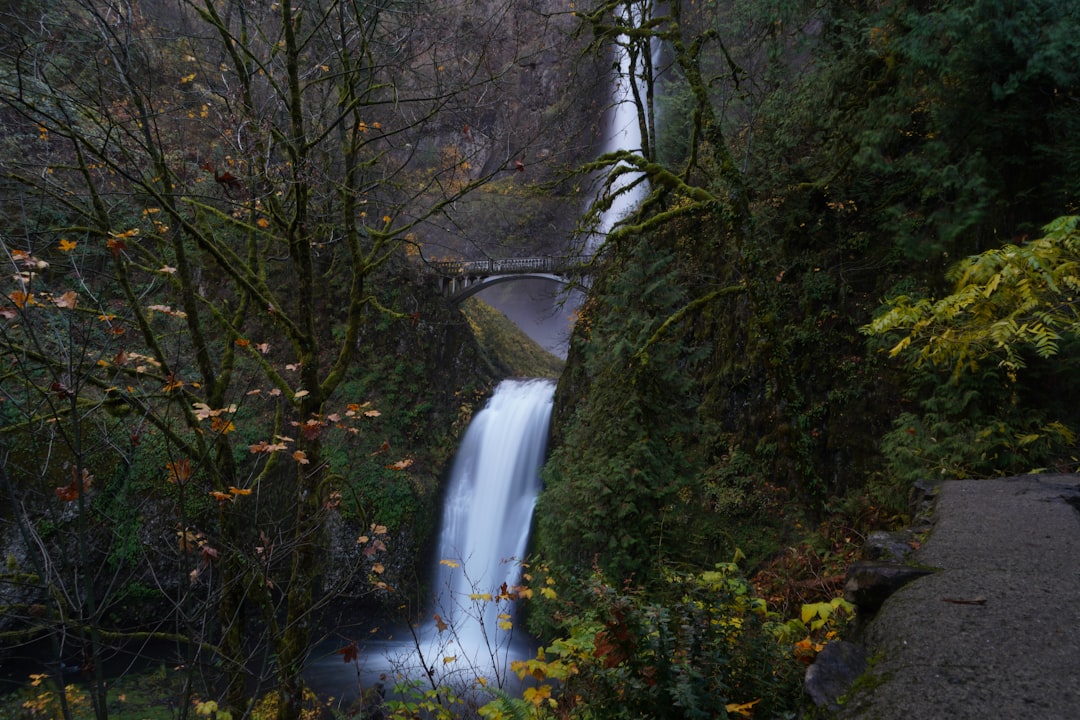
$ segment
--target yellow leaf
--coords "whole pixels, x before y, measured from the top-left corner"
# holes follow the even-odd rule
[[[546,699],[551,698],[551,687],[547,685],[540,685],[542,686],[528,688],[524,691],[522,696],[524,700],[531,703],[538,708]]]
[[[445,656],[443,659],[443,664],[449,664],[454,662],[457,660],[457,656]]]
[[[911,337],[909,336],[904,338],[892,348],[889,352],[890,357],[894,356],[901,352],[910,345],[911,341]]]
[[[725,706],[726,711],[729,713],[734,713],[748,718],[753,716],[753,707],[761,701],[758,699],[747,703],[730,703]]]
[[[447,559],[443,559],[438,562],[452,569],[460,567],[460,563],[458,563],[452,560]]]
[[[61,239],[59,243],[59,249],[63,252],[69,252],[75,249],[77,242],[65,239]]]

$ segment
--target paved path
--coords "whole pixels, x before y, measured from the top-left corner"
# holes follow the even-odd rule
[[[871,678],[865,678],[838,715],[845,720],[1080,720],[1080,475],[1032,475],[1005,479],[945,482],[936,503],[934,529],[914,560],[941,571],[916,580],[889,598],[867,630],[865,641],[872,661]]]

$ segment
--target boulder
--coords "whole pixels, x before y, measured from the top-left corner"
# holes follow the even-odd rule
[[[865,651],[857,644],[845,641],[835,641],[827,644],[806,671],[804,683],[805,692],[817,707],[825,707],[834,713],[840,709],[838,699],[848,692],[855,680],[867,670],[867,661]]]
[[[845,585],[845,599],[855,605],[861,613],[875,613],[888,597],[911,581],[934,572],[933,570],[896,563],[877,561],[857,561],[848,568]]]
[[[862,550],[863,557],[867,560],[876,561],[882,561],[894,563],[905,563],[914,550],[913,541],[913,535],[908,531],[889,532],[885,531],[874,531],[868,535]]]

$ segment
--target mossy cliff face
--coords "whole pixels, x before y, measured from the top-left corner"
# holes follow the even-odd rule
[[[678,236],[657,235],[619,248],[597,277],[578,324],[556,398],[552,459],[546,470],[547,490],[539,505],[540,552],[580,568],[596,560],[617,576],[649,577],[665,563],[708,563],[730,559],[738,547],[756,559],[773,552],[797,521],[828,512],[828,502],[860,488],[879,460],[873,448],[889,417],[887,376],[867,355],[855,326],[869,309],[833,290],[816,300],[807,298],[807,283],[823,280],[815,272],[782,274],[783,262],[768,262],[766,282],[743,282],[708,241],[707,221]],[[726,285],[730,290],[697,307],[692,303]],[[680,321],[661,330],[665,321],[681,311]]]
[[[578,326],[557,398],[555,440],[539,510],[540,550],[566,568],[587,570],[594,562],[617,578],[653,576],[666,563],[728,560],[737,546],[755,558],[768,553],[789,527],[837,512],[879,512],[885,500],[902,498],[913,477],[1022,471],[1015,441],[985,438],[1032,437],[1048,413],[1046,400],[989,362],[959,380],[950,368],[909,371],[882,351],[892,345],[859,332],[889,296],[932,297],[949,287],[948,269],[958,258],[1021,236],[1076,208],[1076,143],[1041,119],[1046,112],[1070,126],[1065,107],[1048,98],[1075,95],[1080,81],[1067,51],[1076,21],[1055,4],[955,3],[938,13],[911,4],[863,8],[834,4],[808,15],[793,6],[781,17],[757,18],[752,7],[715,9],[681,3],[653,25],[663,27],[675,70],[658,82],[662,121],[653,145],[671,149],[636,165],[651,181],[648,200],[607,247]],[[598,38],[616,33],[618,22],[598,11],[587,19]],[[1055,28],[1040,36],[1038,59],[1019,51],[1030,27]],[[664,119],[686,131],[693,144],[665,143]],[[756,37],[746,31],[759,21],[778,31]],[[1019,418],[1020,407],[1040,421]]]

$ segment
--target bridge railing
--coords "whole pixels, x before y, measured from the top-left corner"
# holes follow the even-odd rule
[[[426,264],[427,272],[445,277],[464,276],[468,277],[517,274],[542,273],[555,274],[581,273],[589,264],[593,257],[586,255],[575,256],[492,259],[473,261],[433,261]]]

